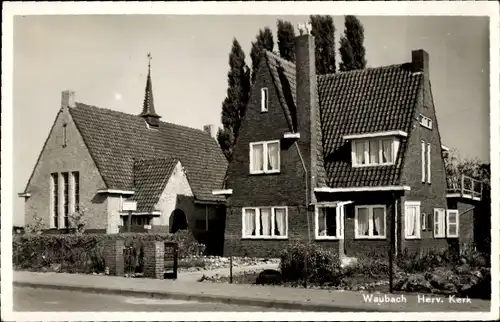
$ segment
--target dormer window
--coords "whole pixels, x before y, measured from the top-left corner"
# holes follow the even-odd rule
[[[267,112],[268,110],[268,89],[266,88],[261,88],[261,112]]]
[[[398,136],[407,136],[406,132],[398,131],[389,131],[387,132],[370,133],[364,134],[348,135],[344,136],[344,139],[351,140],[351,149],[352,165],[355,167],[389,165],[395,164],[400,142]]]
[[[420,125],[428,129],[432,130],[432,119],[421,114],[420,115]]]

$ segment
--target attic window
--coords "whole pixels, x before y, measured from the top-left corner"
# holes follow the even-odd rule
[[[63,124],[63,141],[62,146],[64,149],[67,145],[67,124]]]
[[[399,139],[395,137],[383,137],[381,138],[360,139],[351,141],[352,165],[356,167],[386,165],[394,165],[399,146]]]
[[[432,130],[432,119],[425,116],[421,114],[420,115],[420,124],[424,127],[429,129]]]
[[[261,88],[261,112],[267,112],[268,110],[268,89],[266,88]]]

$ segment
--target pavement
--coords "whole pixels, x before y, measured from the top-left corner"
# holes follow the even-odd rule
[[[236,312],[258,312],[262,311],[275,312],[285,311],[287,310],[269,308],[265,309],[254,306],[231,305],[229,304],[179,300],[151,298],[143,298],[132,296],[126,296],[106,294],[95,294],[76,291],[43,289],[19,287],[14,287],[13,296],[14,311],[21,312],[66,312],[70,311],[87,312],[156,312],[198,312],[202,311],[221,312],[227,311]]]
[[[72,291],[89,292],[105,295],[117,295],[129,297],[145,297],[149,298],[218,303],[240,306],[258,306],[264,308],[275,308],[287,310],[337,312],[490,312],[490,301],[475,299],[462,299],[433,295],[415,295],[380,293],[366,293],[346,291],[334,291],[315,289],[293,288],[284,287],[200,282],[193,282],[178,280],[159,280],[153,279],[59,273],[40,273],[20,271],[13,271],[14,287],[25,287]]]
[[[222,268],[207,270],[198,271],[190,272],[179,272],[177,281],[188,282],[196,282],[204,275],[208,277],[212,277],[216,275],[223,276],[229,276],[230,272],[230,269],[226,267],[227,268]],[[233,267],[233,274],[240,274],[244,272],[253,271],[261,271],[267,269],[272,269],[279,270],[279,263],[262,263],[260,264],[245,266],[239,266]]]

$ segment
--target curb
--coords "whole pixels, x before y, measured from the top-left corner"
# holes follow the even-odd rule
[[[389,312],[384,310],[377,310],[376,308],[368,309],[319,304],[309,304],[298,302],[279,300],[265,300],[241,297],[238,298],[226,296],[219,296],[207,294],[188,294],[176,292],[156,292],[138,291],[123,289],[110,289],[103,287],[94,287],[50,284],[14,281],[13,286],[23,287],[73,291],[77,291],[89,293],[93,293],[148,298],[171,299],[189,301],[208,302],[235,305],[285,309],[296,311],[334,312]]]

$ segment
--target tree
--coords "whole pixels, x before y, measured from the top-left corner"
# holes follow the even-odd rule
[[[339,66],[341,71],[357,70],[366,68],[366,64],[364,42],[364,30],[363,26],[357,17],[348,14],[345,18],[345,25],[344,36],[341,37],[340,45],[341,45],[339,50],[341,55],[342,61]]]
[[[272,31],[267,27],[260,30],[256,37],[256,41],[251,43],[252,45],[251,51],[250,55],[252,63],[252,74],[251,78],[253,83],[255,79],[256,72],[260,62],[263,50],[273,51],[274,45],[274,41]]]
[[[335,54],[335,29],[332,16],[311,15],[310,20],[312,29],[311,33],[315,38],[316,71],[318,75],[333,73],[336,71]]]
[[[84,233],[87,225],[88,221],[85,214],[87,210],[85,209],[79,209],[69,215],[70,227],[74,230],[75,234],[80,235]]]
[[[280,56],[284,59],[293,62],[295,61],[295,33],[293,25],[289,21],[285,21],[280,19],[277,23],[277,31],[278,45]]]
[[[245,62],[245,55],[238,41],[234,38],[229,58],[229,64],[230,68],[228,74],[228,84],[227,95],[222,104],[221,120],[223,128],[218,130],[217,137],[218,142],[229,162],[232,158],[232,154],[234,143],[238,135],[241,121],[245,113],[249,95],[250,83],[250,72],[248,67]]]
[[[32,234],[41,234],[43,229],[44,229],[44,225],[42,217],[37,213],[35,213],[31,219],[29,224],[26,225],[25,230],[27,233]]]

